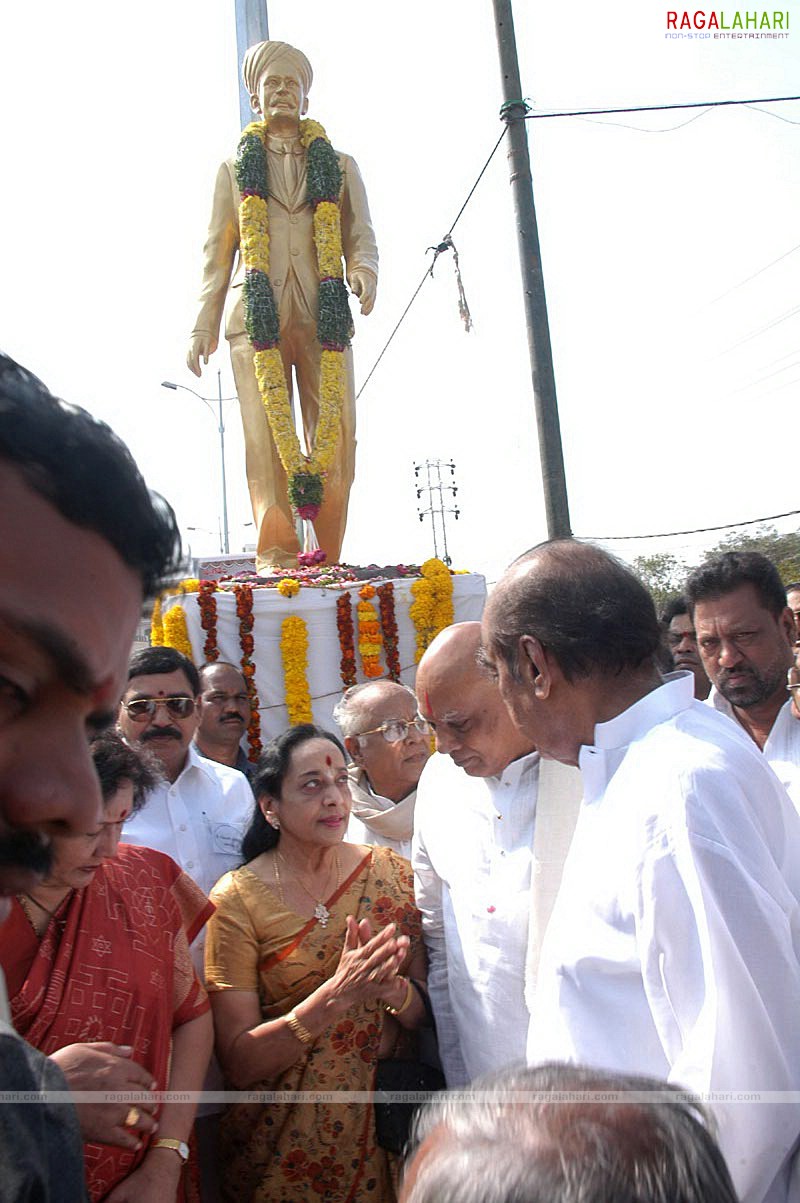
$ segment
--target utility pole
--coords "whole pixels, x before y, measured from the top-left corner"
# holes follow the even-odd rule
[[[443,462],[437,459],[414,464],[415,485],[418,502],[424,492],[428,494],[428,508],[417,508],[419,520],[423,522],[426,516],[430,517],[435,556],[439,558],[439,547],[437,527],[437,517],[440,525],[443,549],[442,560],[447,565],[452,564],[447,545],[445,514],[452,513],[457,521],[461,512],[457,506],[445,506],[444,493],[451,493],[454,500],[458,490],[454,478],[455,464],[451,461]],[[450,484],[445,484],[442,480],[442,468],[450,470]],[[425,471],[424,484],[420,484],[420,474]]]
[[[526,323],[548,534],[550,538],[568,537],[571,531],[548,318],[535,210],[525,117],[528,107],[522,96],[511,0],[493,0],[504,97],[501,115],[508,127],[510,179],[513,193],[522,276]]]
[[[255,118],[250,102],[250,98],[241,78],[240,69],[246,50],[252,45],[269,38],[267,4],[267,0],[235,0],[235,10],[238,60],[237,71],[239,82],[240,115],[242,128]]]

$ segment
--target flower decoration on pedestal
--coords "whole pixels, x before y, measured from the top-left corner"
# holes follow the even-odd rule
[[[285,699],[290,725],[313,722],[313,717],[310,692],[306,675],[307,663],[308,633],[304,619],[292,614],[282,622],[280,647],[284,671],[285,691]]]
[[[297,595],[300,590],[300,586],[299,582],[292,578],[287,577],[279,581],[276,587],[277,591],[284,597],[291,598]]]
[[[201,626],[206,634],[204,646],[204,656],[206,664],[214,662],[219,659],[219,650],[217,642],[217,619],[216,582],[212,580],[204,580],[200,582],[198,593],[198,604]]]
[[[372,585],[366,584],[359,591],[360,600],[357,606],[358,624],[358,643],[364,675],[368,678],[377,678],[383,675],[380,659],[381,648],[383,643],[378,613],[371,599],[376,596],[376,590]]]
[[[420,660],[427,648],[439,632],[453,623],[453,608],[452,597],[453,591],[452,576],[448,567],[441,560],[433,558],[426,561],[421,568],[421,578],[412,584],[411,590],[414,600],[408,610],[416,631],[416,662]]]
[[[341,680],[346,689],[356,684],[356,672],[354,642],[354,627],[352,613],[351,593],[345,589],[337,600],[337,627],[341,652],[340,669]]]
[[[151,646],[163,646],[164,642],[164,634],[161,597],[160,595],[155,598],[151,617],[150,640]]]
[[[180,652],[189,659],[193,661],[193,650],[188,631],[186,612],[182,604],[176,603],[167,610],[163,617],[163,644]]]
[[[246,330],[254,352],[254,366],[259,389],[281,462],[287,474],[289,498],[298,515],[310,524],[317,518],[324,494],[324,477],[333,460],[339,436],[346,385],[344,354],[354,331],[344,279],[339,200],[342,182],[339,160],[321,124],[307,119],[300,122],[300,140],[307,153],[307,200],[313,210],[313,229],[319,278],[317,336],[322,348],[320,368],[319,413],[313,447],[304,455],[295,428],[281,355],[279,318],[269,274],[268,159],[266,148],[267,121],[249,123],[242,134],[237,152],[236,178],[241,197],[239,210],[240,250],[245,269],[243,296]],[[313,554],[317,549],[315,537],[307,525],[305,553]]]
[[[241,668],[246,684],[250,707],[250,720],[248,724],[248,758],[253,764],[257,761],[262,748],[260,733],[259,699],[255,682],[255,666],[252,660],[254,650],[253,625],[253,601],[252,588],[248,585],[236,585],[235,590],[237,616],[239,620],[239,633],[241,652]]]
[[[401,670],[398,649],[398,630],[395,613],[394,592],[394,586],[390,581],[377,587],[377,591],[387,670],[391,680],[399,683]]]

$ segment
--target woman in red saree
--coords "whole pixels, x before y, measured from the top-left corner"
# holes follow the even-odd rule
[[[104,810],[94,831],[82,836],[53,835],[53,867],[47,878],[30,894],[17,895],[8,921],[0,929],[0,963],[5,971],[14,1026],[27,1041],[62,1065],[72,1088],[103,1089],[100,1081],[92,1081],[92,1054],[126,1045],[140,1077],[152,1090],[200,1091],[211,1048],[211,1027],[207,997],[193,969],[188,946],[214,909],[202,893],[169,857],[149,849],[118,846],[121,827],[152,782],[151,773],[137,754],[114,735],[96,739],[92,750],[103,788]],[[108,1104],[128,1118],[104,1124],[95,1107],[78,1104],[83,1133],[102,1130],[114,1144],[88,1140],[84,1147],[88,1191],[92,1203],[165,1203],[185,1196],[183,1164],[196,1104],[163,1103],[163,1107]],[[154,1136],[150,1112],[157,1115],[158,1131]]]
[[[351,809],[344,749],[335,737],[311,725],[300,725],[271,742],[263,753],[253,786],[259,803],[242,849],[248,864],[224,877],[211,893],[217,909],[209,924],[206,948],[206,980],[213,1008],[218,1055],[232,1085],[301,1094],[296,1100],[233,1104],[222,1121],[223,1198],[242,1203],[392,1203],[395,1196],[393,1156],[377,1145],[373,1104],[362,1097],[339,1102],[342,1093],[370,1094],[380,1058],[401,1053],[394,1048],[405,1033],[424,1022],[425,961],[409,863],[389,849],[342,843]]]

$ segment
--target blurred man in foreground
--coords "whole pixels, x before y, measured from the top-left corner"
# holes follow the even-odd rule
[[[439,1095],[420,1114],[416,1126],[417,1147],[407,1166],[399,1203],[583,1203],[738,1203],[733,1185],[700,1103],[653,1079],[631,1075],[614,1075],[576,1066],[548,1064],[529,1069],[513,1069],[477,1080],[468,1099]]]
[[[149,494],[126,448],[104,424],[52,397],[37,379],[5,356],[0,356],[0,799],[0,898],[32,889],[50,867],[49,831],[79,834],[92,830],[103,805],[87,737],[111,722],[124,684],[127,660],[143,602],[179,565],[180,541],[173,513],[165,503]],[[73,1107],[25,1102],[0,1104],[0,1201],[39,1199],[75,1203],[84,1197],[81,1137]],[[64,1076],[49,1060],[23,1042],[9,1025],[4,986],[0,980],[0,1090],[9,1091],[65,1090]],[[95,1068],[105,1089],[140,1089],[144,1085],[127,1049],[106,1045],[95,1047]],[[153,1126],[145,1104],[124,1140],[137,1147],[136,1125]],[[3,919],[9,905],[0,899]]]

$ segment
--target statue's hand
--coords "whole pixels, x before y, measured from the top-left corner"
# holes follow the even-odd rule
[[[364,269],[355,269],[348,276],[348,283],[352,292],[359,299],[361,312],[365,317],[372,311],[375,302],[377,287],[377,279],[371,271]]]
[[[209,357],[217,350],[218,340],[209,333],[200,333],[192,336],[187,354],[187,366],[196,376],[201,377],[200,359],[202,355],[204,365],[208,364]]]

